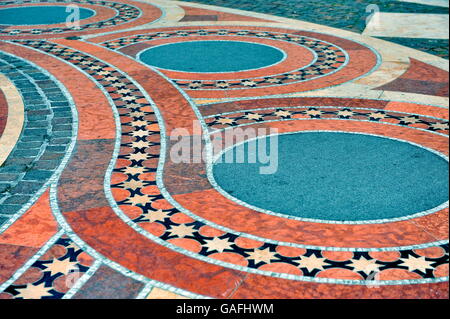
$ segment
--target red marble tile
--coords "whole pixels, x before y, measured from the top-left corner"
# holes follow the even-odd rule
[[[276,298],[285,299],[448,299],[449,293],[449,282],[429,284],[405,285],[393,285],[368,287],[363,285],[353,285],[323,284],[298,281],[292,281],[284,279],[267,277],[253,274],[249,274],[243,283],[232,296],[233,299],[272,299]]]
[[[143,288],[144,284],[122,274],[106,266],[101,266],[87,282],[77,292],[72,299],[135,299],[142,288]]]
[[[75,210],[103,206],[109,204],[104,195],[104,188],[103,186],[104,176],[110,161],[114,147],[114,140],[105,139],[103,140],[93,140],[79,141],[69,163],[63,172],[60,178],[58,196],[61,210]]]
[[[33,247],[29,247],[17,245],[5,244],[1,243],[0,246],[0,284],[4,282],[10,278],[24,263],[36,253],[38,249]]]
[[[378,88],[377,90],[396,91],[432,95],[445,97],[449,96],[448,86],[449,88],[448,72],[436,67],[412,58],[410,58],[410,65],[407,71],[402,75],[393,81]]]

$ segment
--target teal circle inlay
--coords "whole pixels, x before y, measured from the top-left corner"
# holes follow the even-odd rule
[[[195,41],[181,42],[162,45],[147,49],[141,52],[139,56],[140,60],[148,65],[163,69],[187,72],[208,73],[213,73],[232,72],[250,70],[270,66],[280,62],[285,58],[284,52],[276,48],[266,45],[254,43],[235,41]]]
[[[276,151],[268,137],[244,143],[224,152],[213,165],[213,175],[216,182],[222,189],[233,197],[257,208],[295,217],[331,221],[362,221],[399,218],[432,209],[448,201],[448,161],[435,153],[409,143],[391,139],[369,135],[333,132],[308,132],[291,134],[277,135],[278,143],[271,141],[273,145],[278,145],[278,165],[276,165]],[[260,174],[260,167],[277,167],[275,174]],[[273,154],[265,165],[257,153]],[[239,153],[244,155],[244,160],[239,163],[232,159]],[[256,154],[257,161],[252,162],[250,154]]]
[[[66,20],[73,12],[73,10],[69,10],[67,6],[24,6],[20,7],[16,7],[0,9],[0,25],[41,25],[62,23],[66,22]],[[78,7],[79,11],[79,19],[85,19],[96,15],[95,11],[89,9]],[[69,21],[73,23],[73,20]]]

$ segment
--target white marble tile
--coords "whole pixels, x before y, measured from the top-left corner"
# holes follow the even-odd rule
[[[449,39],[449,30],[448,26],[449,22],[449,15],[443,14],[418,14],[396,13],[390,13],[380,12],[374,14],[363,33],[364,35],[386,37],[422,38],[437,39]]]

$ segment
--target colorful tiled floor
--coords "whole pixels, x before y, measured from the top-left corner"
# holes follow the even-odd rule
[[[448,299],[448,190],[448,47],[448,1],[324,1],[265,1],[74,0],[0,1],[0,298],[42,299],[147,298],[239,298]],[[276,144],[276,156],[257,166],[249,158],[231,163],[220,161],[241,147],[249,152],[255,142],[254,154],[263,155]],[[81,8],[79,26],[64,22],[75,7]],[[182,139],[188,141],[189,158],[177,158]],[[28,7],[23,17],[9,14]],[[226,144],[229,132],[239,137]]]

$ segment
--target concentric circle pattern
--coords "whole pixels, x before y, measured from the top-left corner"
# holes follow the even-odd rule
[[[191,27],[186,27],[182,29],[162,29],[144,34],[137,32],[120,38],[118,34],[111,40],[105,41],[101,44],[108,48],[118,50],[126,54],[135,55],[137,50],[159,44],[176,43],[181,36],[186,41],[217,39],[225,40],[252,39],[257,43],[266,44],[270,43],[276,47],[284,43],[295,44],[285,51],[288,57],[284,62],[289,63],[288,72],[278,72],[286,69],[268,69],[264,72],[252,75],[247,73],[241,78],[237,78],[241,72],[235,73],[234,78],[226,79],[219,73],[206,78],[200,74],[181,74],[168,71],[164,73],[183,89],[197,91],[189,93],[195,97],[251,96],[265,88],[270,88],[270,92],[279,93],[303,91],[332,86],[355,78],[371,71],[377,64],[377,57],[368,47],[336,37],[309,32],[293,32],[289,30],[266,28],[242,28],[230,27],[225,29],[209,28],[200,29]],[[305,66],[302,62],[299,66],[295,60],[289,60],[289,56],[297,58],[296,46],[308,49],[314,54]],[[357,50],[359,55],[350,54]],[[278,44],[266,41],[275,40]],[[360,59],[364,57],[364,65]]]
[[[89,0],[72,0],[56,1],[56,6],[55,1],[45,0],[33,1],[35,0],[21,0],[19,1],[4,1],[0,2],[0,11],[4,12],[3,14],[8,15],[4,25],[0,24],[0,39],[29,38],[45,38],[49,37],[78,36],[91,33],[97,33],[116,30],[140,25],[151,22],[159,18],[161,14],[160,10],[148,4],[143,4],[138,2],[126,1],[121,2]],[[77,7],[80,21],[72,17],[73,9],[66,11],[68,6]],[[28,19],[32,23],[16,23],[17,20],[27,19],[27,15],[34,16]],[[42,8],[45,8],[41,17],[33,23],[33,19],[38,19],[35,14],[42,12]],[[95,14],[92,19],[85,19],[92,15],[92,10]],[[65,16],[57,6],[64,8]],[[10,10],[18,10],[11,13]],[[91,15],[87,14],[88,10]],[[14,22],[10,24],[7,22]]]
[[[266,15],[166,1],[98,0],[36,1],[0,1],[0,155],[0,299],[121,298],[402,298],[448,298],[448,100],[446,61],[367,36]],[[66,23],[67,6],[82,10],[78,27]]]

